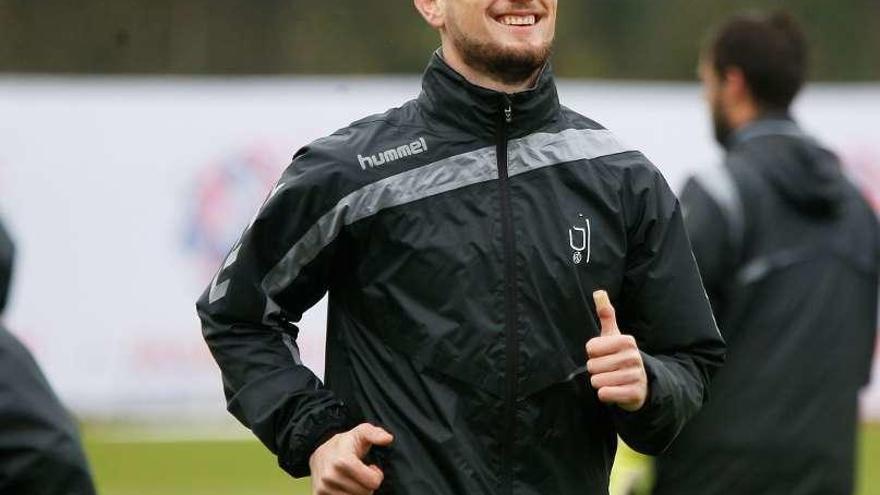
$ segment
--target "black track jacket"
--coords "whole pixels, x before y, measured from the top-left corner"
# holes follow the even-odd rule
[[[19,495],[95,495],[96,491],[75,421],[57,397],[28,349],[0,323],[0,494]]]
[[[815,495],[852,493],[859,389],[869,381],[876,332],[880,249],[877,219],[867,202],[842,173],[837,158],[784,116],[770,116],[748,125],[735,135],[722,169],[707,169],[688,182],[682,196],[694,250],[722,332],[729,345],[728,361],[712,382],[712,399],[659,460],[657,495]]]
[[[708,377],[722,362],[725,347],[715,325],[680,217],[678,202],[660,174],[641,153],[627,149],[598,124],[560,106],[550,69],[546,69],[533,89],[510,96],[471,85],[435,54],[424,76],[421,96],[381,115],[369,117],[299,150],[262,208],[197,304],[205,338],[221,368],[229,410],[277,454],[281,466],[295,476],[308,475],[308,457],[322,440],[363,420],[378,424],[395,434],[394,445],[374,453],[387,477],[380,492],[406,494],[605,494],[618,434],[638,451],[657,453],[666,447],[704,401]],[[650,379],[650,399],[641,411],[631,414],[600,404],[585,375],[585,343],[599,333],[590,292],[606,288],[617,309],[621,328],[637,337]],[[300,363],[295,322],[329,290],[325,385]]]
[[[87,460],[82,448],[76,423],[55,394],[29,350],[0,323],[0,495],[92,495],[96,493]],[[11,283],[15,246],[0,221],[0,316],[5,308]]]

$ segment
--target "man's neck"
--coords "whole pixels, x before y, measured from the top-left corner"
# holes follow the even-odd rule
[[[761,115],[760,109],[753,102],[748,102],[735,105],[728,111],[728,119],[733,130],[738,130],[748,125],[758,119]]]
[[[453,49],[447,49],[444,45],[440,52],[443,59],[450,67],[463,76],[466,80],[475,85],[488,89],[509,94],[521,92],[529,89],[533,87],[540,73],[541,69],[536,70],[528,79],[518,83],[508,83],[501,81],[466,64],[458,52]]]

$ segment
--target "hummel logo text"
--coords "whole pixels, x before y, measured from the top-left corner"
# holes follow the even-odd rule
[[[421,137],[418,140],[406,145],[399,146],[370,156],[365,157],[359,154],[357,157],[362,169],[373,168],[413,155],[422,153],[428,150],[425,138]]]

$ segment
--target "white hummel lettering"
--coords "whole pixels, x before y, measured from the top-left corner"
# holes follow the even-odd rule
[[[423,153],[429,149],[424,138],[419,136],[418,140],[408,144],[395,147],[369,156],[357,155],[358,161],[362,169],[373,168],[386,164],[414,155]]]

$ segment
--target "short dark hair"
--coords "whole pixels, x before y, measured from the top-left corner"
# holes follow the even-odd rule
[[[750,13],[737,15],[724,22],[708,40],[704,54],[713,65],[717,74],[721,76],[732,66],[741,70],[756,102],[765,110],[787,110],[806,79],[808,51],[805,37],[798,23],[791,14],[783,10],[767,14]]]

